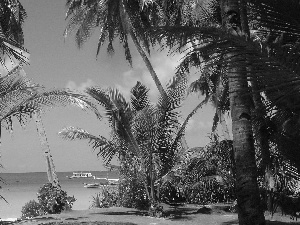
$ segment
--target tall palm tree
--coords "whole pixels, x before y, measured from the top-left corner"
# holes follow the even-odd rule
[[[297,96],[299,95],[298,88],[299,60],[297,60],[297,39],[299,36],[299,19],[298,15],[299,1],[291,1],[287,3],[286,1],[255,1],[247,0],[247,5],[238,5],[236,1],[221,1],[221,6],[219,10],[223,16],[220,20],[226,28],[221,29],[221,26],[211,26],[211,24],[206,24],[202,26],[199,20],[194,25],[186,24],[183,26],[171,27],[169,26],[161,28],[156,36],[168,36],[168,44],[173,47],[174,45],[182,47],[182,43],[187,43],[194,44],[194,39],[199,40],[198,48],[197,52],[209,56],[209,65],[229,65],[228,72],[235,72],[227,78],[234,82],[234,78],[244,82],[245,91],[248,87],[244,80],[250,80],[257,79],[261,85],[259,90],[263,92],[271,103],[268,107],[268,110],[273,110],[284,109],[297,114],[298,105]],[[256,40],[259,38],[264,41],[258,43],[245,32],[244,33],[247,22],[242,15],[245,11],[245,6],[248,12],[250,11],[249,23],[256,29]],[[246,111],[239,115],[247,121],[252,116]],[[240,96],[248,101],[246,97],[247,93]],[[242,223],[248,224],[245,219],[241,219]],[[289,45],[283,46],[283,40]],[[248,141],[252,135],[242,141]],[[247,70],[250,66],[256,69]],[[243,76],[235,77],[236,73]],[[288,16],[285,12],[287,11],[291,12]],[[233,98],[235,93],[230,92]],[[228,54],[232,54],[230,58],[228,58]],[[290,159],[296,163],[291,156]],[[229,87],[232,87],[229,80]],[[235,70],[239,67],[240,71]]]
[[[132,59],[128,41],[128,36],[131,38],[136,48],[146,65],[161,95],[165,95],[166,94],[162,85],[156,73],[153,68],[149,59],[146,53],[150,53],[150,47],[149,45],[153,43],[152,39],[147,35],[147,28],[151,26],[148,16],[143,8],[145,2],[141,4],[141,1],[136,0],[132,1],[124,0],[108,0],[104,1],[96,0],[67,0],[67,9],[66,17],[69,21],[64,34],[66,36],[75,29],[76,31],[75,39],[79,48],[91,36],[95,28],[99,28],[100,32],[97,50],[97,56],[101,47],[107,40],[108,42],[107,52],[114,53],[113,43],[116,37],[119,37],[120,42],[122,43],[125,51],[125,57],[131,65],[132,63]],[[151,14],[151,9],[146,12]]]

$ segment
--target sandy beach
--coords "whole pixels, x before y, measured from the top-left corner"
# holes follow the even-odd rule
[[[133,225],[184,225],[238,225],[238,217],[236,213],[231,213],[223,210],[222,204],[205,206],[190,205],[186,205],[175,209],[164,204],[165,216],[161,218],[155,218],[147,216],[147,211],[140,211],[131,208],[113,207],[109,208],[82,210],[74,210],[56,215],[49,215],[38,217],[33,219],[16,222],[16,224],[31,225],[61,224],[102,225],[124,224]],[[276,213],[271,219],[267,212],[266,215],[267,225],[277,225],[300,224],[299,222],[291,220],[288,216],[281,216],[281,213]]]
[[[25,204],[31,200],[37,200],[37,193],[39,189],[43,184],[47,183],[47,177],[45,173],[35,173],[13,174],[6,174],[4,173],[0,176],[5,180],[6,184],[1,184],[0,194],[6,199],[8,203],[7,204],[4,200],[0,200],[0,219],[16,218],[20,218],[22,208]],[[91,204],[92,196],[94,196],[101,190],[96,188],[85,188],[83,183],[92,183],[97,181],[90,179],[83,179],[79,178],[73,179],[68,179],[66,175],[72,175],[72,172],[59,172],[58,174],[59,180],[63,190],[66,191],[69,196],[74,196],[76,200],[73,206],[73,210],[84,210],[88,209]],[[106,172],[92,172],[99,177],[105,177],[107,176]],[[108,174],[108,177],[116,178],[117,174]]]

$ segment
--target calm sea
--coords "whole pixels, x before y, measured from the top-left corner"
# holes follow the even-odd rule
[[[36,194],[41,186],[47,182],[47,174],[44,172],[34,172],[32,173],[0,173],[0,177],[4,180],[5,183],[1,182],[2,189],[0,189],[0,194],[6,199],[7,203],[3,200],[0,200],[0,219],[13,218],[17,218],[21,216],[21,211],[22,207],[29,201],[33,199],[37,201],[37,196]],[[88,209],[91,204],[92,196],[95,196],[99,191],[99,189],[88,188],[84,188],[84,183],[93,183],[97,181],[92,178],[80,178],[68,179],[67,175],[68,176],[72,176],[72,172],[58,172],[57,175],[61,186],[64,191],[67,191],[67,195],[73,196],[77,199],[73,206],[74,210]],[[81,171],[84,172],[90,172],[98,178],[109,178],[113,179],[118,178],[118,172],[112,171],[113,172],[99,171]]]

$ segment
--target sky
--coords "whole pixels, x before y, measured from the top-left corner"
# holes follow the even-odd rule
[[[89,86],[111,87],[118,88],[127,98],[130,90],[138,80],[150,88],[150,97],[155,102],[158,95],[156,88],[145,65],[132,44],[131,46],[133,57],[133,67],[129,66],[125,59],[122,47],[119,43],[115,44],[115,53],[112,57],[107,54],[105,45],[101,50],[99,55],[96,59],[96,52],[98,35],[96,31],[82,48],[78,49],[72,35],[64,39],[63,33],[67,23],[65,19],[65,1],[33,0],[19,0],[28,14],[24,24],[25,48],[30,52],[30,65],[23,67],[28,77],[34,82],[44,86],[48,89],[57,88],[67,88],[81,90]],[[72,141],[62,140],[57,133],[65,127],[73,126],[82,128],[93,134],[109,137],[109,129],[105,120],[100,121],[91,113],[85,112],[75,107],[70,106],[65,108],[55,108],[45,112],[42,117],[54,162],[57,171],[92,171],[105,170],[102,160],[98,159],[87,142],[82,140]],[[12,133],[3,130],[2,141],[0,148],[2,169],[0,171],[4,173],[17,172],[46,172],[46,164],[39,141],[34,121],[29,121],[26,127],[22,127],[16,122]],[[186,139],[189,147],[204,146],[208,143],[210,130],[212,126],[213,109],[209,106],[201,110],[191,119],[186,132]],[[163,85],[166,85],[174,74],[175,70],[181,59],[182,55],[168,56],[166,52],[160,52],[153,50],[150,59]],[[185,100],[181,108],[183,120],[202,99],[197,95],[192,95]],[[194,73],[190,75],[191,81],[200,75]]]

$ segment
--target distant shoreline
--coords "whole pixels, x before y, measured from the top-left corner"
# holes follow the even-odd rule
[[[90,170],[76,170],[72,171],[55,171],[58,173],[66,173],[81,172],[92,172],[90,173],[96,172],[98,173],[101,172],[99,173],[104,172],[114,172],[116,171],[102,170],[94,170],[96,171]],[[27,172],[1,172],[1,169],[0,171],[0,177],[2,173],[3,174],[14,174],[29,173],[48,173],[45,171],[37,171],[31,172],[33,171]]]

